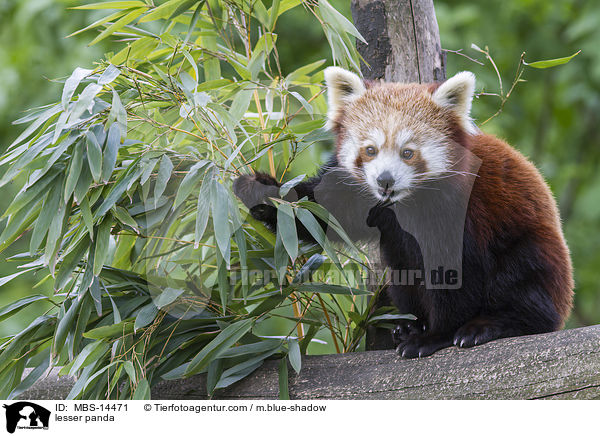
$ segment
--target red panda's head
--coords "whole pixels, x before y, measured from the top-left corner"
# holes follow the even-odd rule
[[[458,143],[464,144],[468,135],[477,132],[469,116],[475,85],[474,75],[469,72],[461,72],[440,85],[434,84],[427,85],[390,83],[377,83],[366,86],[356,74],[337,67],[331,67],[324,70],[328,93],[328,125],[337,135],[337,155],[339,164],[361,182],[365,184],[376,198],[382,201],[397,201],[409,195],[411,191],[425,181],[443,177],[457,161],[451,145]]]

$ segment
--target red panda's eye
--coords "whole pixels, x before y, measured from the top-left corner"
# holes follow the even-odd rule
[[[377,152],[376,148],[372,146],[369,146],[365,148],[365,151],[368,156],[374,156],[378,153]]]
[[[404,149],[401,153],[401,155],[403,159],[407,160],[411,159],[414,155],[414,154],[413,150],[408,149]]]

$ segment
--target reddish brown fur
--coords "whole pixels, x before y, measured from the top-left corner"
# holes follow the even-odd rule
[[[479,231],[479,245],[486,248],[494,234],[504,228],[510,228],[513,233],[527,232],[535,228],[535,238],[544,251],[545,260],[554,266],[553,270],[554,276],[548,278],[546,287],[563,322],[569,315],[572,305],[574,283],[572,277],[572,269],[568,248],[563,237],[557,206],[550,190],[535,166],[516,150],[501,140],[491,135],[479,134],[469,138],[471,149],[482,161],[471,195],[468,212],[468,219],[472,220]]]
[[[410,148],[416,147],[414,156],[405,162],[423,172],[433,163],[436,175],[443,174],[444,167],[464,175],[472,170],[475,156],[481,161],[470,194],[464,226],[462,260],[464,274],[461,289],[428,289],[424,284],[390,285],[386,294],[401,313],[411,313],[417,316],[417,321],[407,321],[409,334],[403,334],[403,323],[398,326],[395,337],[398,351],[404,357],[425,356],[452,344],[468,347],[503,337],[547,332],[562,327],[571,309],[574,286],[569,252],[562,233],[558,210],[551,192],[536,167],[517,151],[498,138],[478,132],[468,124],[468,105],[455,105],[442,98],[451,88],[432,96],[440,85],[398,84],[366,83],[366,90],[359,96],[333,108],[330,123],[337,136],[337,157],[322,168],[318,175],[295,186],[299,198],[306,196],[315,202],[315,190],[330,172],[343,168],[360,179],[364,163],[373,158],[355,148],[369,143],[370,130],[379,129],[385,138],[377,147],[393,147],[398,134],[412,134],[414,139],[407,139]],[[369,212],[366,225],[379,229],[381,260],[390,269],[423,269],[422,253],[418,242],[399,223],[395,214],[385,205],[375,205]],[[257,217],[276,229],[276,208],[259,205],[250,210]],[[471,180],[466,177],[449,179],[441,177],[437,182],[451,184],[452,192],[469,192]],[[447,204],[441,195],[426,212],[435,211]],[[236,194],[244,194],[243,183],[237,183]],[[276,184],[274,180],[261,181],[257,178],[256,182],[263,185]],[[410,217],[413,211],[406,208],[401,211]],[[473,89],[472,84],[461,89]],[[302,238],[310,238],[306,231]],[[429,153],[430,161],[423,157]]]
[[[485,249],[494,236],[505,229],[511,229],[511,233],[528,232],[535,228],[535,238],[544,252],[545,260],[554,266],[553,277],[548,277],[545,287],[550,295],[563,324],[571,311],[574,286],[569,252],[562,233],[559,215],[556,203],[547,185],[533,164],[513,148],[498,138],[481,133],[474,135],[468,134],[461,124],[459,116],[451,110],[439,106],[432,101],[432,93],[441,85],[437,84],[424,84],[369,83],[365,93],[340,111],[333,125],[338,137],[338,153],[350,127],[356,132],[367,131],[373,126],[398,126],[413,130],[417,137],[434,133],[443,135],[473,152],[482,162],[471,195],[467,216],[478,230],[477,238],[481,249]],[[425,162],[420,162],[416,152],[413,164],[424,168]],[[468,162],[458,162],[457,170],[466,169]]]

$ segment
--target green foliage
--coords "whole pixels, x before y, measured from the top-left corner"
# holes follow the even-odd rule
[[[270,357],[286,358],[297,373],[301,368],[301,357],[319,330],[329,330],[339,351],[356,350],[368,324],[384,320],[385,309],[374,313],[371,321],[361,276],[365,259],[325,210],[303,199],[295,203],[277,202],[279,221],[276,236],[251,217],[231,192],[231,179],[256,167],[283,178],[297,155],[326,136],[323,130],[322,60],[284,74],[279,65],[277,25],[280,16],[295,8],[313,15],[321,25],[333,53],[334,61],[348,68],[357,68],[359,59],[352,39],[361,35],[326,1],[275,0],[269,6],[259,1],[248,2],[168,0],[155,7],[140,1],[94,3],[76,9],[110,10],[87,28],[101,30],[92,44],[115,35],[127,42],[91,70],[78,68],[65,80],[61,101],[34,110],[16,122],[30,125],[10,144],[0,163],[7,169],[0,180],[0,187],[21,179],[25,183],[5,213],[7,224],[0,236],[0,251],[5,249],[26,232],[31,231],[29,251],[18,255],[24,273],[41,272],[54,284],[53,309],[1,343],[0,380],[4,395],[14,397],[51,366],[62,366],[61,373],[79,376],[68,398],[149,398],[150,387],[161,380],[207,372],[209,394],[248,375]],[[349,244],[344,249],[332,247],[314,215],[330,223]],[[43,296],[31,296],[0,310],[0,317],[9,317]],[[296,234],[295,217],[312,233],[319,244],[299,243]],[[33,367],[32,375],[21,383],[23,368]]]
[[[73,12],[67,11],[67,7],[80,3],[75,0],[3,0],[0,4],[0,152],[4,150],[23,130],[23,125],[13,125],[12,121],[23,116],[21,110],[58,100],[62,84],[49,79],[68,76],[75,65],[90,65],[92,61],[99,58],[109,47],[104,41],[94,47],[86,47],[89,37],[81,35],[65,39],[66,35],[85,25],[86,21],[94,21],[98,11]],[[23,274],[2,288],[0,295],[0,307],[33,292],[49,293],[50,287],[43,283],[32,292],[32,288],[42,275]],[[0,325],[0,337],[21,330],[41,312],[53,306],[46,301],[39,301],[25,308],[18,317],[10,317]],[[3,187],[0,199],[0,210],[4,212],[24,180]],[[29,245],[29,236],[18,240],[2,254],[7,257],[25,250]],[[19,271],[15,262],[9,262],[0,255],[0,276],[10,275]],[[0,232],[5,224],[0,223]]]

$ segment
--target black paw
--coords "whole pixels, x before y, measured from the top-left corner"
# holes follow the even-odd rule
[[[270,204],[269,198],[279,196],[279,184],[275,179],[265,174],[257,173],[254,175],[243,175],[237,178],[233,183],[233,190],[236,196],[250,209],[254,208],[256,206],[266,204]]]
[[[264,204],[259,204],[254,206],[249,209],[251,215],[254,219],[270,224],[276,223],[277,215],[277,209],[273,206],[268,205]]]
[[[385,226],[388,222],[397,221],[394,212],[390,208],[383,206],[378,205],[371,208],[368,215],[366,223],[370,227],[376,227],[380,228]]]
[[[425,357],[430,355],[443,348],[445,348],[451,345],[451,341],[449,338],[436,335],[423,334],[421,335],[413,335],[399,345],[396,350],[399,355],[404,358],[408,358]]]
[[[398,345],[407,340],[410,336],[422,334],[426,331],[426,326],[421,321],[417,320],[402,320],[392,331],[392,335],[395,345]]]
[[[454,345],[464,348],[473,347],[508,335],[503,334],[501,326],[498,325],[491,321],[474,320],[459,328],[454,337]]]

